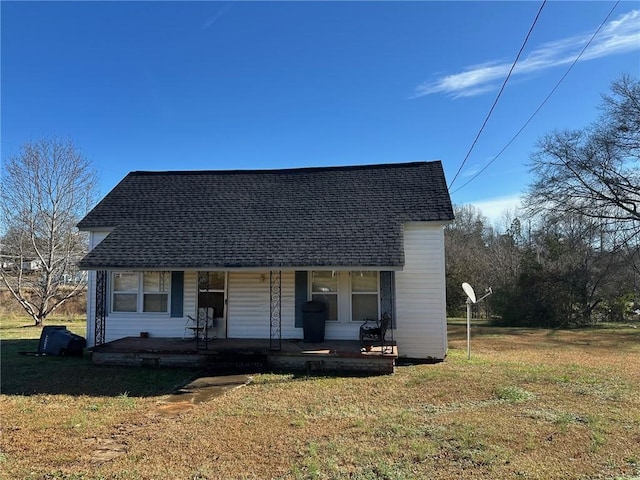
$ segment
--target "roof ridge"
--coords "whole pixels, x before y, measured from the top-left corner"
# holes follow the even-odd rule
[[[262,174],[301,173],[326,172],[333,171],[375,170],[386,168],[403,168],[415,166],[415,167],[424,165],[441,163],[440,159],[430,161],[420,161],[393,163],[334,166],[314,167],[298,167],[278,169],[253,169],[209,170],[177,170],[155,171],[133,171],[129,172],[128,176],[136,176],[175,175],[197,175],[220,174],[230,175],[235,174]]]

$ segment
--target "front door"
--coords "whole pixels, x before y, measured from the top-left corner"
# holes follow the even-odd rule
[[[198,314],[203,315],[207,312],[213,311],[213,328],[209,335],[211,338],[226,338],[227,327],[226,322],[226,272],[216,271],[204,271],[198,273]]]

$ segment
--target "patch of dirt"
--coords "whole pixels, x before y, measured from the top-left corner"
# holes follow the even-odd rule
[[[202,377],[189,383],[165,399],[157,405],[154,413],[164,416],[173,417],[183,414],[191,410],[198,404],[205,402],[222,395],[228,391],[244,386],[251,382],[252,377],[244,375],[230,375],[226,376]],[[115,427],[115,431],[107,438],[92,437],[85,439],[85,443],[92,449],[90,461],[97,464],[108,462],[126,454],[129,449],[129,436],[145,426],[140,424],[134,425],[121,424]]]
[[[192,402],[188,400],[183,400],[185,401],[165,402],[157,406],[156,410],[157,412],[166,416],[176,416],[186,412],[190,410],[195,406]]]
[[[93,448],[90,459],[91,463],[102,463],[110,461],[127,453],[128,449],[128,444],[127,437],[136,430],[142,427],[139,425],[126,425],[122,424],[115,427],[116,432],[112,434],[109,438],[104,438],[92,437],[85,439],[85,443]]]

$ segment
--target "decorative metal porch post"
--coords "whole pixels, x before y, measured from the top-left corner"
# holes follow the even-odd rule
[[[270,349],[279,351],[281,348],[281,336],[282,338],[281,325],[282,318],[281,311],[281,300],[282,292],[281,271],[270,271]]]
[[[380,297],[381,314],[388,313],[391,317],[391,324],[389,329],[391,344],[394,345],[394,330],[397,324],[397,320],[395,314],[395,273],[392,271],[380,271],[380,283],[381,299]]]
[[[94,342],[96,346],[105,343],[105,330],[107,283],[107,271],[102,270],[96,272],[96,285],[95,308],[95,316],[94,333],[95,338]]]

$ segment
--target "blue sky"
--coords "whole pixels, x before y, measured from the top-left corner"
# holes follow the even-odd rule
[[[54,135],[72,139],[99,170],[103,195],[131,170],[252,169],[442,160],[449,184],[453,180],[487,114],[543,2],[1,2],[1,112],[2,158],[17,154],[22,143]],[[544,107],[521,134],[478,178],[462,186],[499,153],[546,97],[611,10],[615,2],[548,2],[545,6],[489,122],[451,188],[454,203],[473,203],[494,219],[529,183],[527,161],[539,137],[555,129],[582,128],[595,119],[602,94],[622,73],[640,75],[640,1],[620,2],[583,56]]]

